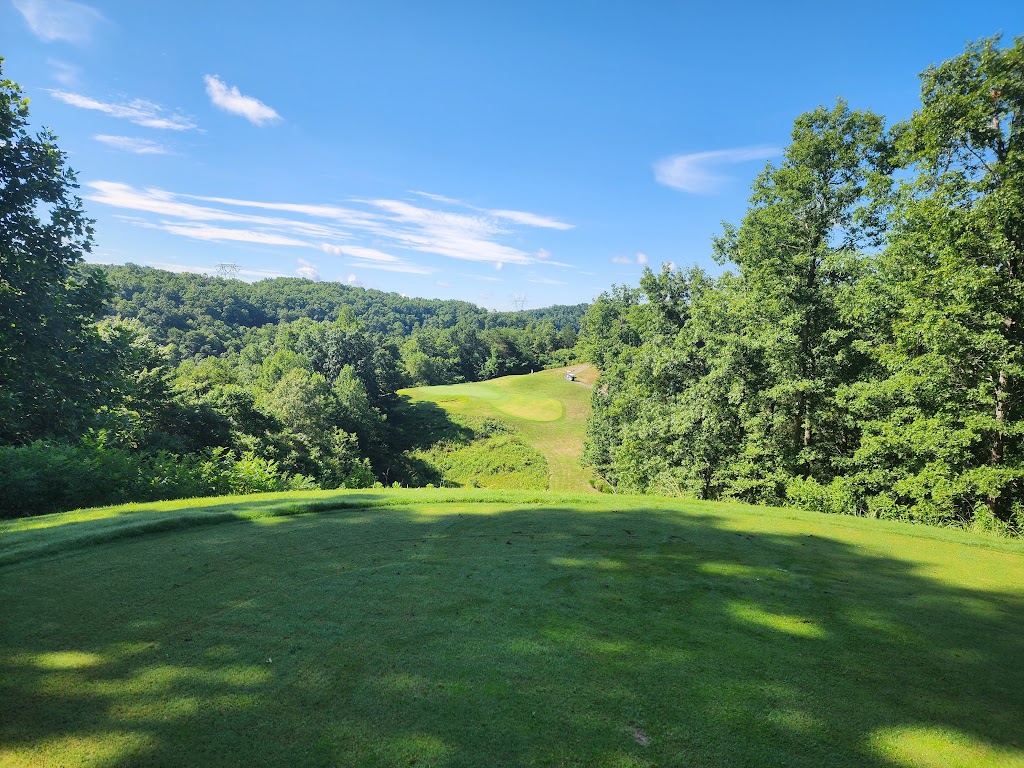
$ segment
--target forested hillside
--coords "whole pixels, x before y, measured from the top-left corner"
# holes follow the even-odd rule
[[[416,438],[405,428],[397,390],[405,386],[473,381],[561,364],[571,355],[583,306],[505,313],[491,312],[466,302],[416,299],[356,287],[298,279],[265,280],[254,284],[128,265],[121,267],[76,266],[68,273],[89,281],[97,297],[93,311],[107,317],[82,327],[82,343],[100,364],[83,377],[88,396],[76,402],[66,397],[75,374],[48,391],[30,367],[12,375],[19,417],[6,422],[0,465],[12,479],[0,505],[7,515],[137,499],[313,487],[366,487],[376,482],[407,483],[419,480],[402,456]]]
[[[418,348],[458,347],[459,371],[445,370],[437,374],[448,383],[477,380],[481,367],[500,338],[509,340],[498,356],[515,348],[521,359],[501,361],[504,367],[540,366],[536,354],[572,347],[586,305],[558,306],[515,312],[492,312],[465,301],[415,298],[332,282],[319,282],[298,278],[280,278],[248,283],[191,273],[176,273],[132,264],[101,266],[113,288],[109,311],[116,316],[138,319],[158,345],[172,345],[166,350],[176,362],[182,359],[213,356],[241,349],[253,329],[300,320],[333,321],[340,317],[356,318],[365,331],[398,340],[414,336],[418,343],[409,346],[410,353]],[[460,326],[461,334],[443,334]]]
[[[729,270],[715,278],[700,270],[646,272],[638,288],[618,287],[600,297],[587,312],[581,337],[582,355],[604,371],[595,392],[586,458],[618,490],[734,498],[763,503],[793,503],[824,511],[1021,531],[1024,526],[1024,460],[1020,384],[1024,368],[1021,315],[1024,305],[1024,37],[1005,48],[995,38],[970,46],[965,54],[922,73],[922,103],[911,119],[887,128],[881,116],[840,103],[799,116],[781,163],[769,165],[754,182],[748,213],[737,226],[728,225],[714,243],[716,257]]]

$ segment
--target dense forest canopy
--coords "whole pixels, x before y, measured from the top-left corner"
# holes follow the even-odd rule
[[[562,347],[572,347],[586,305],[556,306],[518,312],[493,312],[464,301],[415,298],[332,282],[317,282],[300,278],[277,278],[248,283],[191,273],[175,273],[132,264],[101,267],[114,289],[109,311],[116,316],[139,319],[157,344],[174,346],[169,351],[178,359],[214,356],[240,348],[251,330],[305,318],[320,322],[343,317],[356,318],[366,331],[395,338],[407,337],[421,329],[448,330],[461,324],[479,331],[501,328],[531,329],[546,333],[555,332]]]

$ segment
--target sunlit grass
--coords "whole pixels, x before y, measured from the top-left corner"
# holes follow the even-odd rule
[[[430,489],[297,493],[135,505],[51,516],[35,528],[10,521],[0,531],[0,765],[481,765],[917,766],[1024,766],[1022,706],[1024,628],[1024,545],[979,534],[786,510],[636,497]]]
[[[879,753],[892,761],[896,765],[908,768],[1011,768],[1024,764],[1020,749],[995,746],[970,734],[954,729],[931,726],[910,726],[882,729],[873,735],[872,744]]]

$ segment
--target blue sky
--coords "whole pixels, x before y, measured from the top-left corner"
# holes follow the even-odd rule
[[[917,106],[921,69],[962,52],[965,42],[995,33],[1024,34],[1024,2],[706,3],[653,2],[293,2],[68,2],[64,0],[0,0],[0,46],[5,76],[21,84],[31,99],[32,124],[53,128],[79,177],[88,212],[98,222],[94,260],[204,272],[220,262],[238,263],[243,278],[296,274],[427,297],[458,298],[505,310],[520,296],[528,307],[588,301],[614,283],[635,284],[645,264],[699,265],[716,272],[709,246],[722,220],[740,220],[752,178],[786,144],[794,117],[839,96],[898,121]]]

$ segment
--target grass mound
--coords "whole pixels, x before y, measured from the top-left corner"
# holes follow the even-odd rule
[[[590,389],[597,372],[584,364],[568,368],[553,369],[520,376],[508,376],[483,382],[407,389],[399,391],[414,403],[432,403],[442,408],[454,418],[465,417],[479,419],[500,420],[515,429],[528,446],[538,451],[547,462],[548,470],[545,486],[554,491],[584,491],[592,488],[590,474],[580,466],[586,421],[590,411]],[[564,379],[567,370],[578,371],[580,381],[570,382]]]
[[[850,766],[1024,766],[1024,664],[1024,544],[962,532],[785,510],[635,497],[431,489],[410,491],[309,492],[107,508],[0,523],[0,765],[311,765]]]

